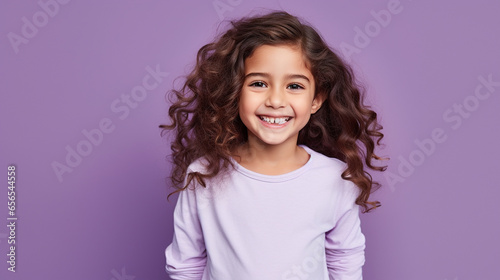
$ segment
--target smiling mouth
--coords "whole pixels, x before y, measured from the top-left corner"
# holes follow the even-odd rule
[[[290,117],[280,117],[276,118],[272,117],[260,116],[259,117],[261,120],[270,124],[283,124],[287,122],[292,118]]]

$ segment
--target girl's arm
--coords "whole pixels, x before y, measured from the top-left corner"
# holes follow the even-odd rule
[[[346,194],[339,203],[344,206],[339,209],[339,217],[335,227],[326,233],[326,240],[325,244],[326,250],[326,259],[330,280],[362,280],[362,269],[365,259],[364,255],[365,243],[365,238],[361,231],[359,214],[360,210],[359,205],[355,204],[356,194],[353,190],[357,187],[349,181],[346,181],[346,185],[351,185],[349,190],[345,188]]]
[[[180,192],[174,212],[174,234],[172,243],[165,249],[166,263],[166,270],[172,280],[190,279],[188,280],[201,279],[206,265],[206,250],[201,227],[197,213],[195,191],[189,188]]]

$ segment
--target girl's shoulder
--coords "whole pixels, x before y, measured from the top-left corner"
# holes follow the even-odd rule
[[[204,174],[207,173],[209,161],[204,157],[200,157],[195,160],[190,164],[189,165],[187,169],[187,173],[191,173],[196,172]]]
[[[187,174],[192,173],[209,174],[210,172],[210,167],[212,163],[210,163],[210,161],[205,157],[203,156],[198,158],[189,164],[187,168]],[[221,175],[232,168],[228,168],[228,170],[225,169],[221,167],[221,168],[215,177],[217,177],[217,175]],[[221,160],[220,164],[223,165],[222,160]],[[209,176],[210,178],[215,176]]]
[[[311,156],[312,161],[311,164],[312,175],[319,180],[323,180],[327,182],[336,186],[337,191],[341,191],[347,195],[357,196],[359,192],[358,188],[352,181],[342,178],[342,174],[347,168],[347,164],[343,161],[339,159],[326,156],[318,152],[317,152],[306,146],[302,146]]]
[[[334,172],[334,171],[342,173],[347,167],[347,164],[339,159],[335,158],[329,157],[310,148],[304,145],[300,145],[311,155],[312,162],[314,167],[318,168],[323,167],[321,168],[326,168]]]

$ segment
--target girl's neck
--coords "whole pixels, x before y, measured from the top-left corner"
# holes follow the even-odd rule
[[[306,164],[310,156],[303,148],[298,146],[294,143],[293,145],[271,145],[246,142],[239,147],[236,152],[234,158],[240,165],[249,170],[266,175],[279,175],[291,172],[301,167]]]

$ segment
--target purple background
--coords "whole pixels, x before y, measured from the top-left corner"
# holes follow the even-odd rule
[[[209,1],[114,1],[73,1],[60,5],[48,17],[37,1],[1,1],[1,56],[0,151],[0,186],[0,225],[0,279],[136,279],[168,279],[164,270],[164,250],[172,239],[172,215],[175,199],[166,202],[169,165],[166,159],[169,138],[160,138],[158,124],[166,121],[167,104],[163,95],[173,85],[175,77],[185,74],[194,62],[197,50],[212,39],[221,20],[241,17],[258,10],[282,9],[302,17],[316,27],[331,46],[337,49],[348,44],[359,49],[349,57],[369,95],[368,101],[379,114],[386,136],[380,155],[391,157],[389,171],[392,177],[374,174],[384,186],[374,195],[384,206],[371,214],[362,215],[363,230],[367,237],[365,279],[384,280],[420,279],[433,280],[491,280],[500,278],[500,232],[498,202],[500,194],[500,176],[498,160],[500,86],[479,89],[482,100],[473,96],[480,76],[500,82],[500,38],[498,34],[500,1],[402,1],[385,27],[376,22],[372,13],[388,9],[389,0],[365,1],[265,1],[231,0]],[[7,272],[7,167],[10,163],[17,165],[17,246],[16,273]],[[168,73],[140,101],[127,103],[121,99],[142,83],[149,67]],[[89,153],[59,178],[51,165],[55,162],[66,165],[67,147],[75,150],[80,142],[81,151]],[[113,128],[86,151],[83,130],[92,131],[107,118]],[[39,25],[36,32],[24,26],[26,38],[23,34],[24,18]],[[355,36],[357,27],[371,34],[364,42]],[[429,144],[434,129],[441,130],[440,143]],[[8,34],[24,37],[24,43],[14,46]],[[422,151],[415,141],[426,143]],[[462,116],[457,106],[463,106]]]

